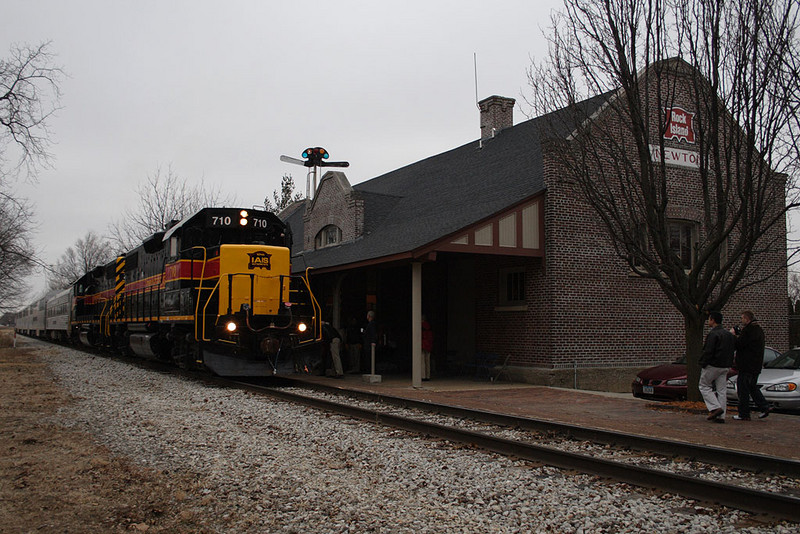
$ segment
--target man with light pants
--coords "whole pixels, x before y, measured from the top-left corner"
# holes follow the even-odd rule
[[[713,311],[709,313],[708,324],[711,329],[708,333],[700,360],[701,372],[699,383],[699,389],[709,412],[707,419],[716,423],[724,423],[726,411],[726,390],[727,374],[734,361],[735,347],[735,336],[722,327],[723,315],[719,312]]]

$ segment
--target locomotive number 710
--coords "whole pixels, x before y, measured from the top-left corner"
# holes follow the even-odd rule
[[[212,226],[230,226],[232,221],[230,216],[212,216],[211,218]]]

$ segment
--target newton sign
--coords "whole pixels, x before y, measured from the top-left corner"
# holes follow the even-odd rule
[[[669,148],[665,146],[663,161],[661,158],[660,146],[656,145],[649,145],[652,161],[664,163],[666,165],[672,165],[696,169],[699,168],[699,153],[683,149]]]

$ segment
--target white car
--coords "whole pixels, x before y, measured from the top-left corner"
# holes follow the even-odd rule
[[[800,347],[788,351],[778,358],[766,364],[760,373],[757,383],[762,393],[772,408],[793,410],[800,409]],[[738,404],[738,393],[736,387],[736,376],[732,376],[727,383],[727,399],[729,404]]]

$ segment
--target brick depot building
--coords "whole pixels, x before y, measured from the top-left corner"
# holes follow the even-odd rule
[[[493,96],[480,102],[481,139],[353,186],[343,172],[327,172],[322,177],[313,199],[294,203],[280,214],[291,226],[294,238],[293,267],[298,273],[312,266],[310,278],[326,319],[343,331],[351,320],[363,325],[367,310],[375,310],[380,331],[377,361],[379,374],[406,374],[413,386],[420,386],[419,325],[423,313],[434,330],[433,378],[461,373],[475,362],[476,354],[491,353],[508,360],[508,372],[515,381],[587,389],[627,391],[638,369],[676,359],[684,353],[684,320],[653,281],[635,275],[614,251],[595,213],[559,180],[557,159],[539,139],[545,124],[541,117],[513,125],[513,99]],[[765,330],[768,345],[784,352],[788,347],[786,248],[771,252],[767,262],[778,268],[780,274],[737,294],[724,311],[727,326],[737,323],[741,309],[753,309]],[[668,208],[668,216],[688,231],[680,234],[696,240],[704,217],[695,172],[677,162],[666,162],[671,186],[689,192]],[[581,103],[587,115],[601,112],[611,93]],[[689,154],[693,148],[683,140],[672,139],[666,143]],[[786,235],[785,221],[776,231]],[[689,102],[675,102],[688,110]]]

